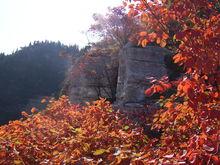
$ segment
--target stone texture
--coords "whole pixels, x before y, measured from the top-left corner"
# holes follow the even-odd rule
[[[145,96],[144,92],[150,85],[150,78],[154,78],[159,79],[167,74],[167,70],[164,63],[164,59],[165,55],[172,54],[166,49],[154,46],[149,46],[145,48],[141,48],[131,45],[127,45],[121,51],[119,55],[119,66],[118,77],[116,97],[116,104],[120,106],[136,107],[138,108],[144,106],[144,102],[145,103],[149,101]]]
[[[94,56],[87,56],[85,55],[77,59],[71,69],[69,80],[68,94],[72,103],[82,103],[88,101],[92,101],[97,99],[100,97],[104,97],[112,101],[116,99],[115,106],[121,106],[131,108],[143,108],[145,103],[153,101],[145,96],[144,92],[147,88],[151,86],[150,82],[150,78],[159,79],[167,74],[167,68],[166,70],[164,59],[166,55],[171,55],[171,52],[166,49],[155,46],[149,46],[145,48],[137,47],[131,44],[127,44],[120,52],[119,54],[108,54],[110,53]]]

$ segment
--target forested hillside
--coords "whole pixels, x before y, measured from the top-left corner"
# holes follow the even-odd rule
[[[20,112],[23,110],[30,99],[36,99],[41,96],[58,96],[68,68],[71,62],[70,61],[71,57],[66,57],[62,56],[62,53],[68,53],[77,56],[79,51],[78,46],[72,46],[68,47],[58,42],[52,42],[46,41],[44,42],[37,42],[31,43],[27,46],[20,49],[9,55],[0,54],[0,59],[0,106],[0,124],[6,123],[10,120],[18,119],[20,116]]]

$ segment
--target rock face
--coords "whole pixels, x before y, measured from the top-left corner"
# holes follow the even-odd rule
[[[105,53],[101,55],[89,56],[85,55],[76,60],[71,71],[69,78],[70,83],[68,89],[68,94],[72,103],[82,103],[88,101],[92,101],[98,99],[99,97],[103,97],[113,102],[115,101],[116,106],[143,108],[144,104],[149,102],[151,100],[145,96],[144,91],[150,86],[151,86],[150,82],[151,78],[159,79],[167,74],[167,70],[165,64],[164,59],[166,55],[171,55],[171,52],[166,49],[155,46],[150,46],[143,48],[136,47],[131,44],[127,44],[117,55],[113,54]]]
[[[149,46],[145,48],[141,48],[135,47],[131,45],[127,45],[122,50],[119,55],[119,65],[118,78],[116,96],[116,104],[120,106],[133,107],[138,107],[140,108],[148,101],[145,96],[144,92],[150,85],[150,79],[153,78],[159,79],[167,74],[167,70],[165,66],[164,59],[165,55],[172,54],[166,49],[154,46]]]
[[[106,54],[102,53],[101,55],[94,56],[85,55],[76,60],[72,67],[69,75],[70,75],[69,81],[70,81],[68,89],[68,94],[72,103],[84,103],[87,101],[92,101],[96,100],[100,97],[106,98],[111,101],[115,101],[115,96],[117,83],[118,61],[118,55],[112,54]]]

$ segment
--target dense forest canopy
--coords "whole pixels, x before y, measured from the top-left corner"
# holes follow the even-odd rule
[[[65,57],[61,54],[68,54],[73,56],[77,56],[79,52],[78,46],[66,46],[58,42],[51,42],[47,41],[41,42],[37,41],[28,45],[30,46],[23,47],[9,55],[4,55],[3,52],[0,56],[0,106],[0,124],[5,123],[11,120],[16,119],[20,116],[20,112],[23,110],[30,99],[36,99],[42,96],[59,96],[60,91],[68,68],[70,64],[70,57]]]

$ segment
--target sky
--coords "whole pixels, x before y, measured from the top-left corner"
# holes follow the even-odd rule
[[[93,21],[92,17],[93,13],[99,13],[103,14],[106,13],[108,5],[112,7],[121,5],[121,0],[0,0],[0,53],[3,52],[9,54],[19,48],[27,45],[31,42],[39,40],[40,41],[48,40],[51,41],[60,41],[65,44],[69,45],[76,44],[82,47],[88,43],[86,32]]]

